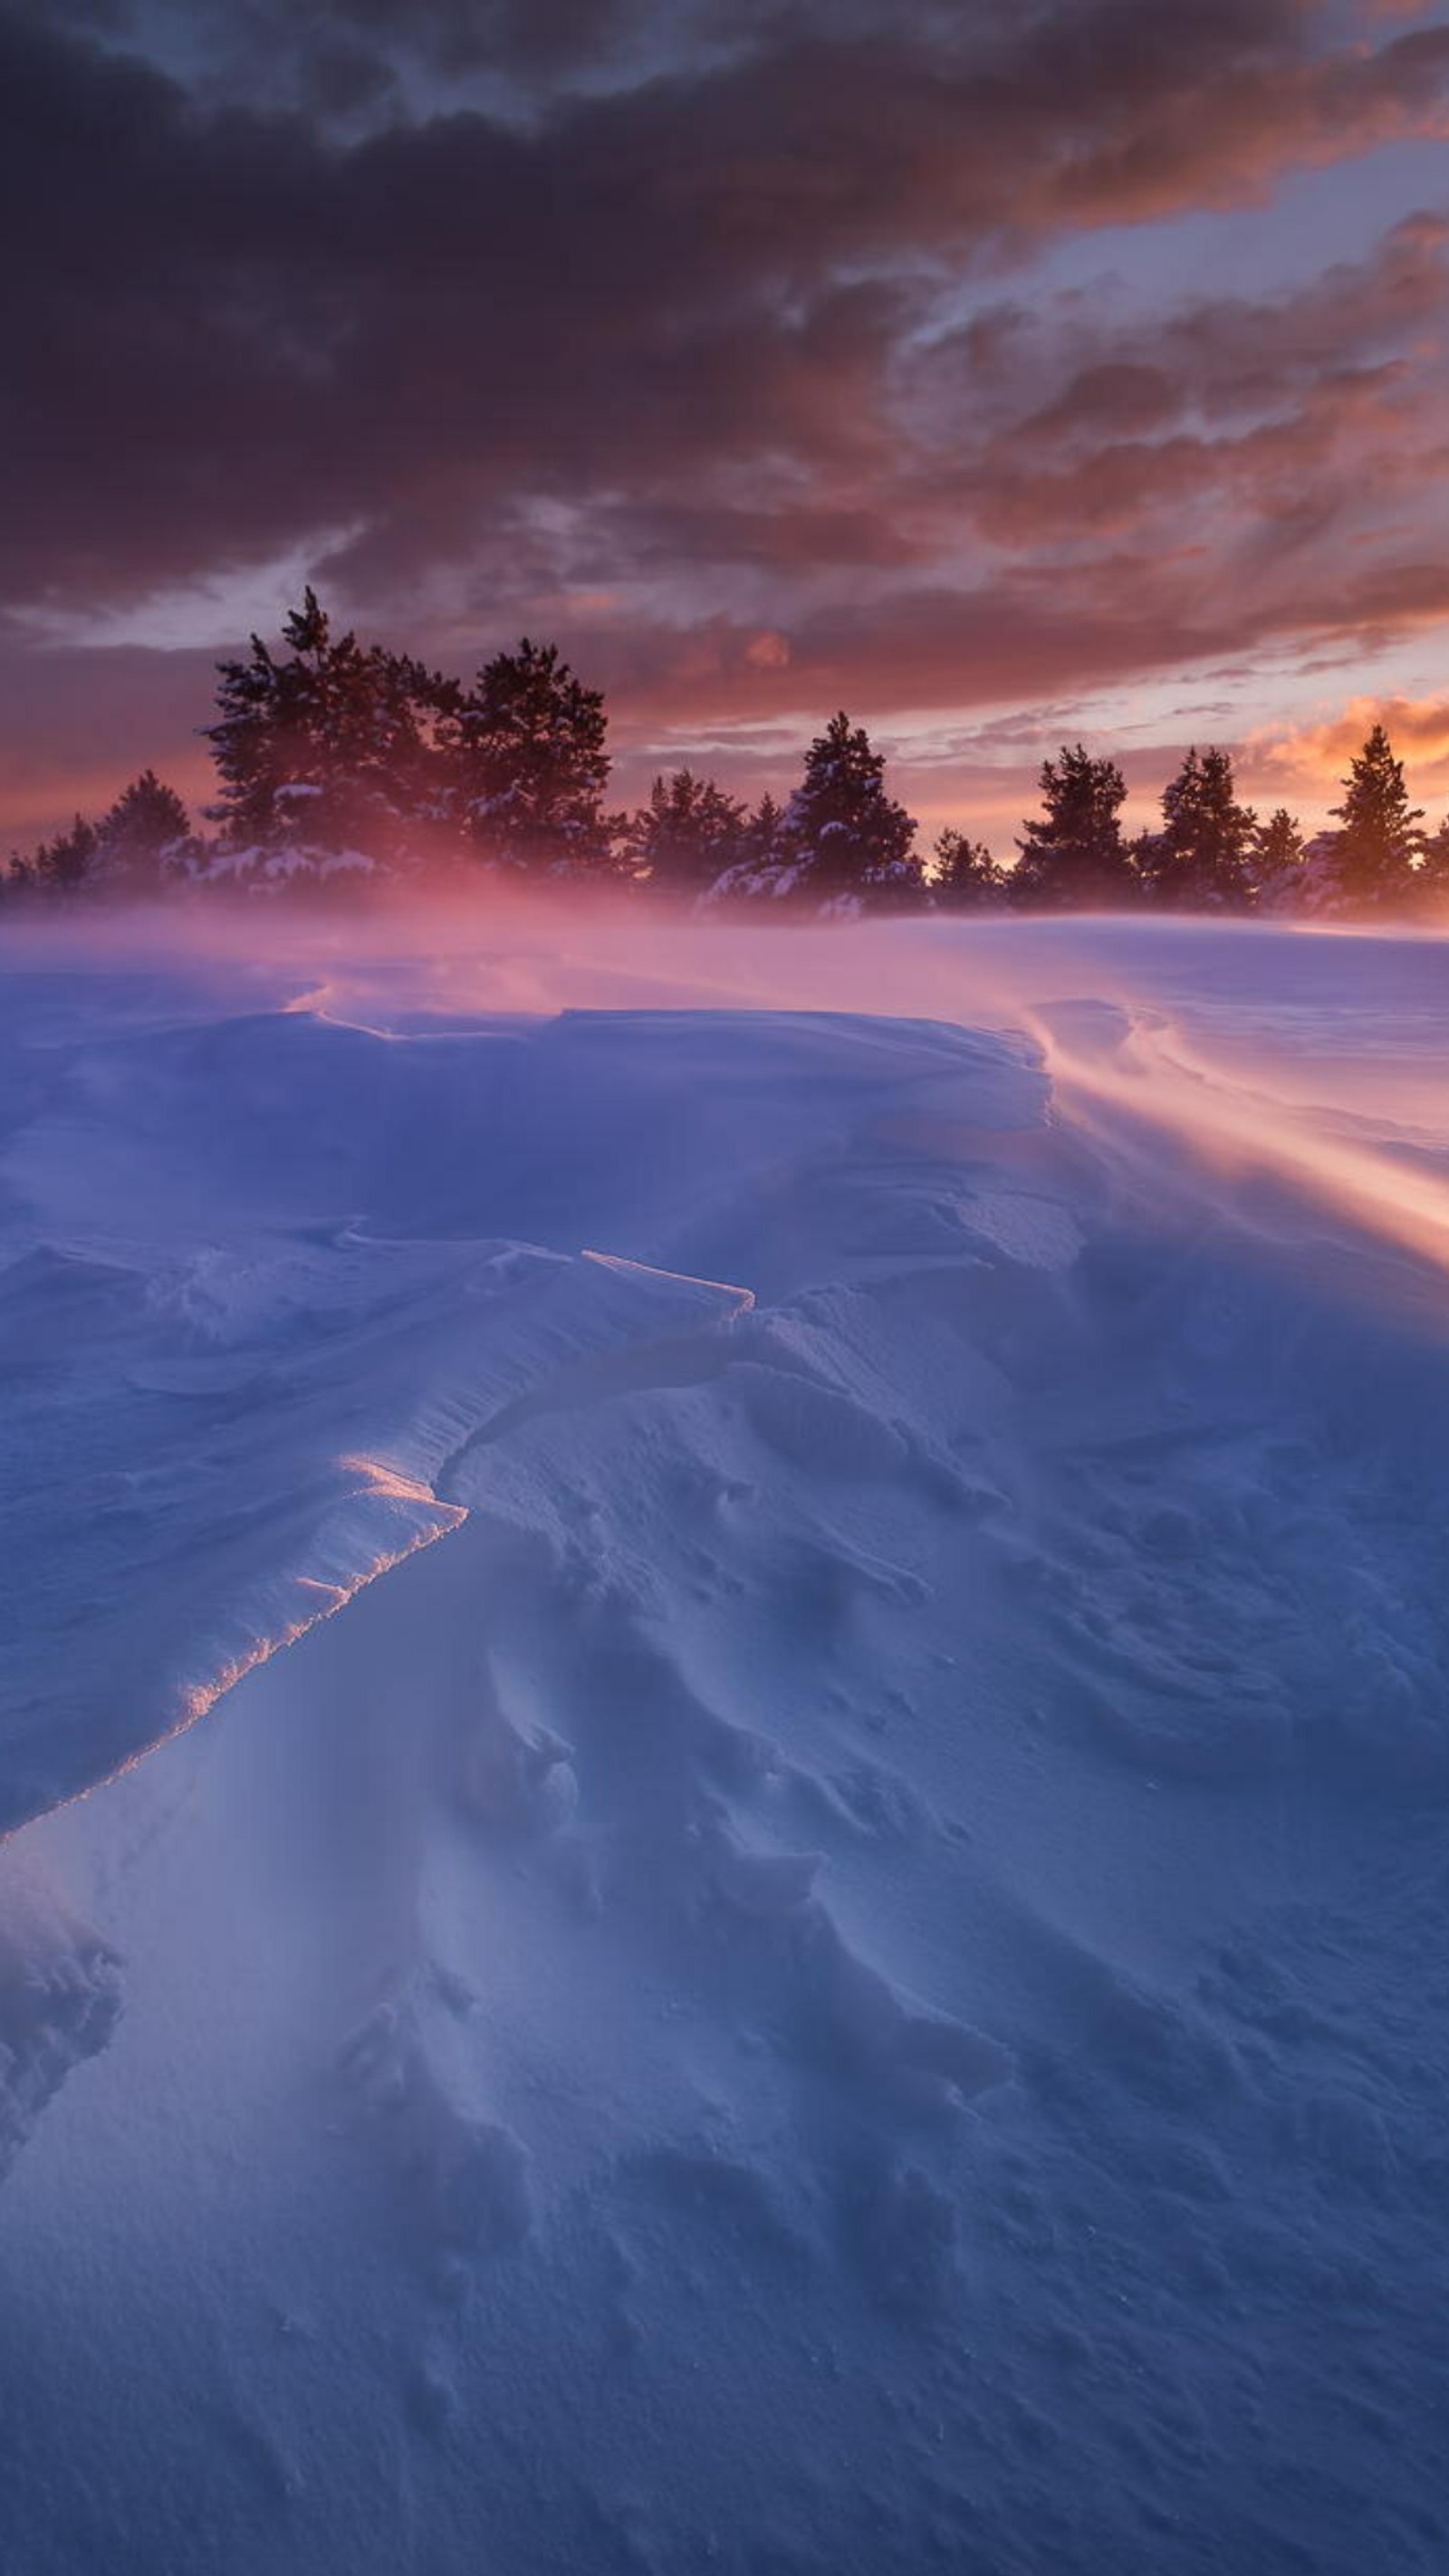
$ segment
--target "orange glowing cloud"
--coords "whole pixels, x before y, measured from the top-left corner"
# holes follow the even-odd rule
[[[1399,757],[1411,766],[1418,789],[1449,786],[1449,695],[1421,698],[1398,695],[1381,698],[1365,695],[1351,698],[1336,717],[1280,735],[1257,734],[1252,746],[1262,767],[1279,770],[1316,788],[1341,779],[1374,724],[1382,723]]]

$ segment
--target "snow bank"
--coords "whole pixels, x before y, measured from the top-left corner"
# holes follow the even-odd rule
[[[0,2350],[6,2529],[21,2567],[393,2572],[401,2565],[771,2570],[1441,2570],[1436,2428],[1449,2388],[1440,2224],[1448,1980],[1441,1829],[1449,1772],[1446,947],[1437,944],[1096,924],[660,936],[644,951],[545,949],[535,925],[468,954],[126,962],[7,980],[0,1249],[7,1420],[0,1778],[15,1834],[0,1942],[0,2140],[17,2149],[0,2201],[11,2323]]]

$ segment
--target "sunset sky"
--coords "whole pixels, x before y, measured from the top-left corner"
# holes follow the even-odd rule
[[[1239,745],[1248,792],[1319,820],[1371,715],[1383,709],[1433,820],[1449,802],[1449,15],[1386,0],[311,0],[23,0],[0,11],[5,369],[0,404],[0,847],[103,801],[148,760],[196,797],[214,658],[277,620],[309,577],[348,622],[461,672],[522,632],[552,638],[609,696],[621,794],[686,761],[749,793],[790,785],[804,738],[842,703],[894,753],[896,788],[927,825],[958,819],[1007,850],[1043,754],[1077,733],[1123,759],[1139,816],[1190,739]]]

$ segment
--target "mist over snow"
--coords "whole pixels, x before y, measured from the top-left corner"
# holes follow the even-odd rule
[[[0,986],[0,2550],[6,2576],[541,2576],[547,2570],[748,2576],[1444,2576],[1449,2365],[1449,1325],[1449,938],[1165,920],[903,921],[757,932],[564,904],[262,920],[231,913],[5,930]]]

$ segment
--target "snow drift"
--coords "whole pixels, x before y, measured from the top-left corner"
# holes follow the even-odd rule
[[[1449,2374],[1441,2228],[1449,1975],[1441,1830],[1449,1771],[1446,945],[1172,925],[569,934],[532,922],[436,956],[322,934],[303,958],[18,951],[4,980],[0,1275],[6,1414],[0,1734],[0,2032],[3,2529],[22,2569],[445,2570],[469,2566],[763,2570],[1439,2570],[1449,2549],[1434,2463]]]

